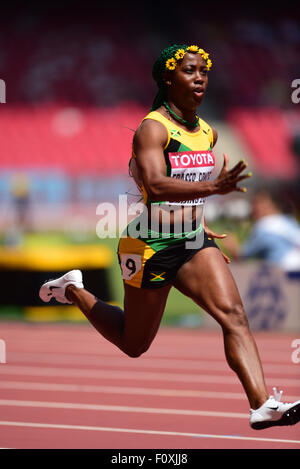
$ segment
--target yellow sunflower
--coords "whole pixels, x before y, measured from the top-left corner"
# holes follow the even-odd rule
[[[187,47],[187,51],[191,52],[193,53],[198,52],[199,47],[195,45],[190,45],[192,46]]]
[[[185,54],[185,53],[184,49],[178,49],[176,53],[175,54],[175,58],[178,60],[184,59],[183,58]]]
[[[212,62],[209,58],[207,61],[207,70],[210,70],[212,65]]]
[[[166,61],[166,68],[169,70],[174,70],[176,68],[177,64],[176,60],[174,59],[176,58],[171,58]]]
[[[201,54],[202,58],[205,60],[207,60],[209,58],[209,54],[204,52],[205,53]]]

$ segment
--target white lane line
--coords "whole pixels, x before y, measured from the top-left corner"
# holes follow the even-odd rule
[[[166,381],[183,382],[206,383],[229,384],[239,384],[238,378],[231,371],[232,375],[213,375],[180,373],[154,372],[148,372],[129,370],[130,371],[116,370],[104,370],[100,368],[96,369],[67,368],[59,367],[56,368],[50,367],[19,366],[6,364],[0,367],[0,375],[10,375],[53,376],[72,377],[104,379],[131,380],[154,381]],[[267,381],[279,386],[289,386],[300,387],[300,380],[274,377],[267,377]]]
[[[167,389],[138,387],[93,385],[69,384],[30,382],[8,381],[2,381],[0,384],[0,389],[30,390],[45,391],[77,392],[84,393],[97,393],[141,395],[160,396],[191,397],[217,398],[232,399],[241,399],[245,400],[245,394],[241,393],[212,392],[208,391],[187,390],[181,389]]]
[[[106,405],[58,402],[37,401],[11,400],[0,399],[0,406],[9,407],[21,407],[48,408],[64,409],[101,411],[116,412],[141,413],[156,414],[181,415],[196,416],[221,417],[224,418],[240,418],[242,419],[249,418],[249,414],[245,413],[222,412],[193,410],[185,409],[174,409],[147,407],[126,406]]]
[[[79,430],[88,431],[109,432],[126,433],[139,434],[153,435],[170,436],[174,436],[187,437],[202,438],[225,439],[233,440],[256,441],[274,443],[300,444],[300,441],[296,440],[290,440],[270,438],[261,438],[232,435],[224,435],[208,434],[167,431],[161,431],[142,429],[120,428],[75,425],[55,424],[9,421],[0,421],[0,426],[12,426],[30,428],[64,429],[69,430]]]
[[[41,353],[37,354],[25,352],[20,353],[16,352],[10,352],[9,357],[10,363],[19,362],[23,363],[32,362],[36,365],[47,364],[55,365],[56,364],[63,365],[74,364],[79,366],[86,365],[100,365],[105,368],[122,366],[121,367],[142,369],[149,368],[160,368],[192,370],[203,370],[228,371],[229,369],[225,359],[221,360],[183,360],[172,358],[152,358],[142,357],[138,360],[133,360],[126,357],[103,357],[95,355],[83,355],[75,354]],[[278,364],[264,364],[264,371],[282,375],[294,374],[299,376],[299,370],[295,365],[291,364],[280,365]]]
[[[0,381],[0,389],[42,391],[50,392],[52,391],[69,392],[92,393],[103,393],[123,395],[125,394],[132,395],[145,395],[165,397],[194,398],[216,399],[245,400],[245,394],[243,393],[216,391],[203,391],[183,389],[168,389],[154,388],[118,386],[93,385],[71,384],[50,383],[13,381]],[[285,396],[285,401],[289,401],[292,402],[298,400],[299,396]]]

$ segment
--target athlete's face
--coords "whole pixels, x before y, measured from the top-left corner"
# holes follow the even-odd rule
[[[184,107],[189,108],[194,108],[201,104],[208,82],[208,74],[206,62],[199,53],[186,53],[182,61],[178,64],[176,68],[170,75],[169,81],[172,83],[169,87],[170,98]]]

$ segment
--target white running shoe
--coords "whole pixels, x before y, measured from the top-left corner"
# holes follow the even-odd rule
[[[79,270],[72,270],[65,274],[61,277],[57,279],[48,281],[41,286],[39,293],[40,298],[45,302],[50,302],[51,298],[55,298],[58,302],[63,303],[72,304],[72,302],[67,299],[65,295],[65,290],[68,285],[73,285],[79,288],[84,288],[82,281],[82,272]]]
[[[285,403],[281,402],[282,391],[278,392],[277,388],[273,388],[274,396],[270,396],[268,400],[260,407],[256,410],[250,409],[250,426],[254,429],[258,430],[263,429],[274,426],[280,426],[293,425],[300,421],[300,400],[293,403]]]

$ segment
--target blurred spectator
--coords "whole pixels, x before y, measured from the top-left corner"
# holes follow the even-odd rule
[[[252,217],[254,224],[250,235],[244,244],[240,245],[237,239],[234,235],[230,235],[227,239],[223,241],[223,245],[227,250],[232,259],[237,259],[258,258],[267,261],[280,267],[287,271],[300,271],[300,226],[295,218],[285,212],[280,193],[277,195],[266,189],[262,189],[255,194],[252,201]]]

